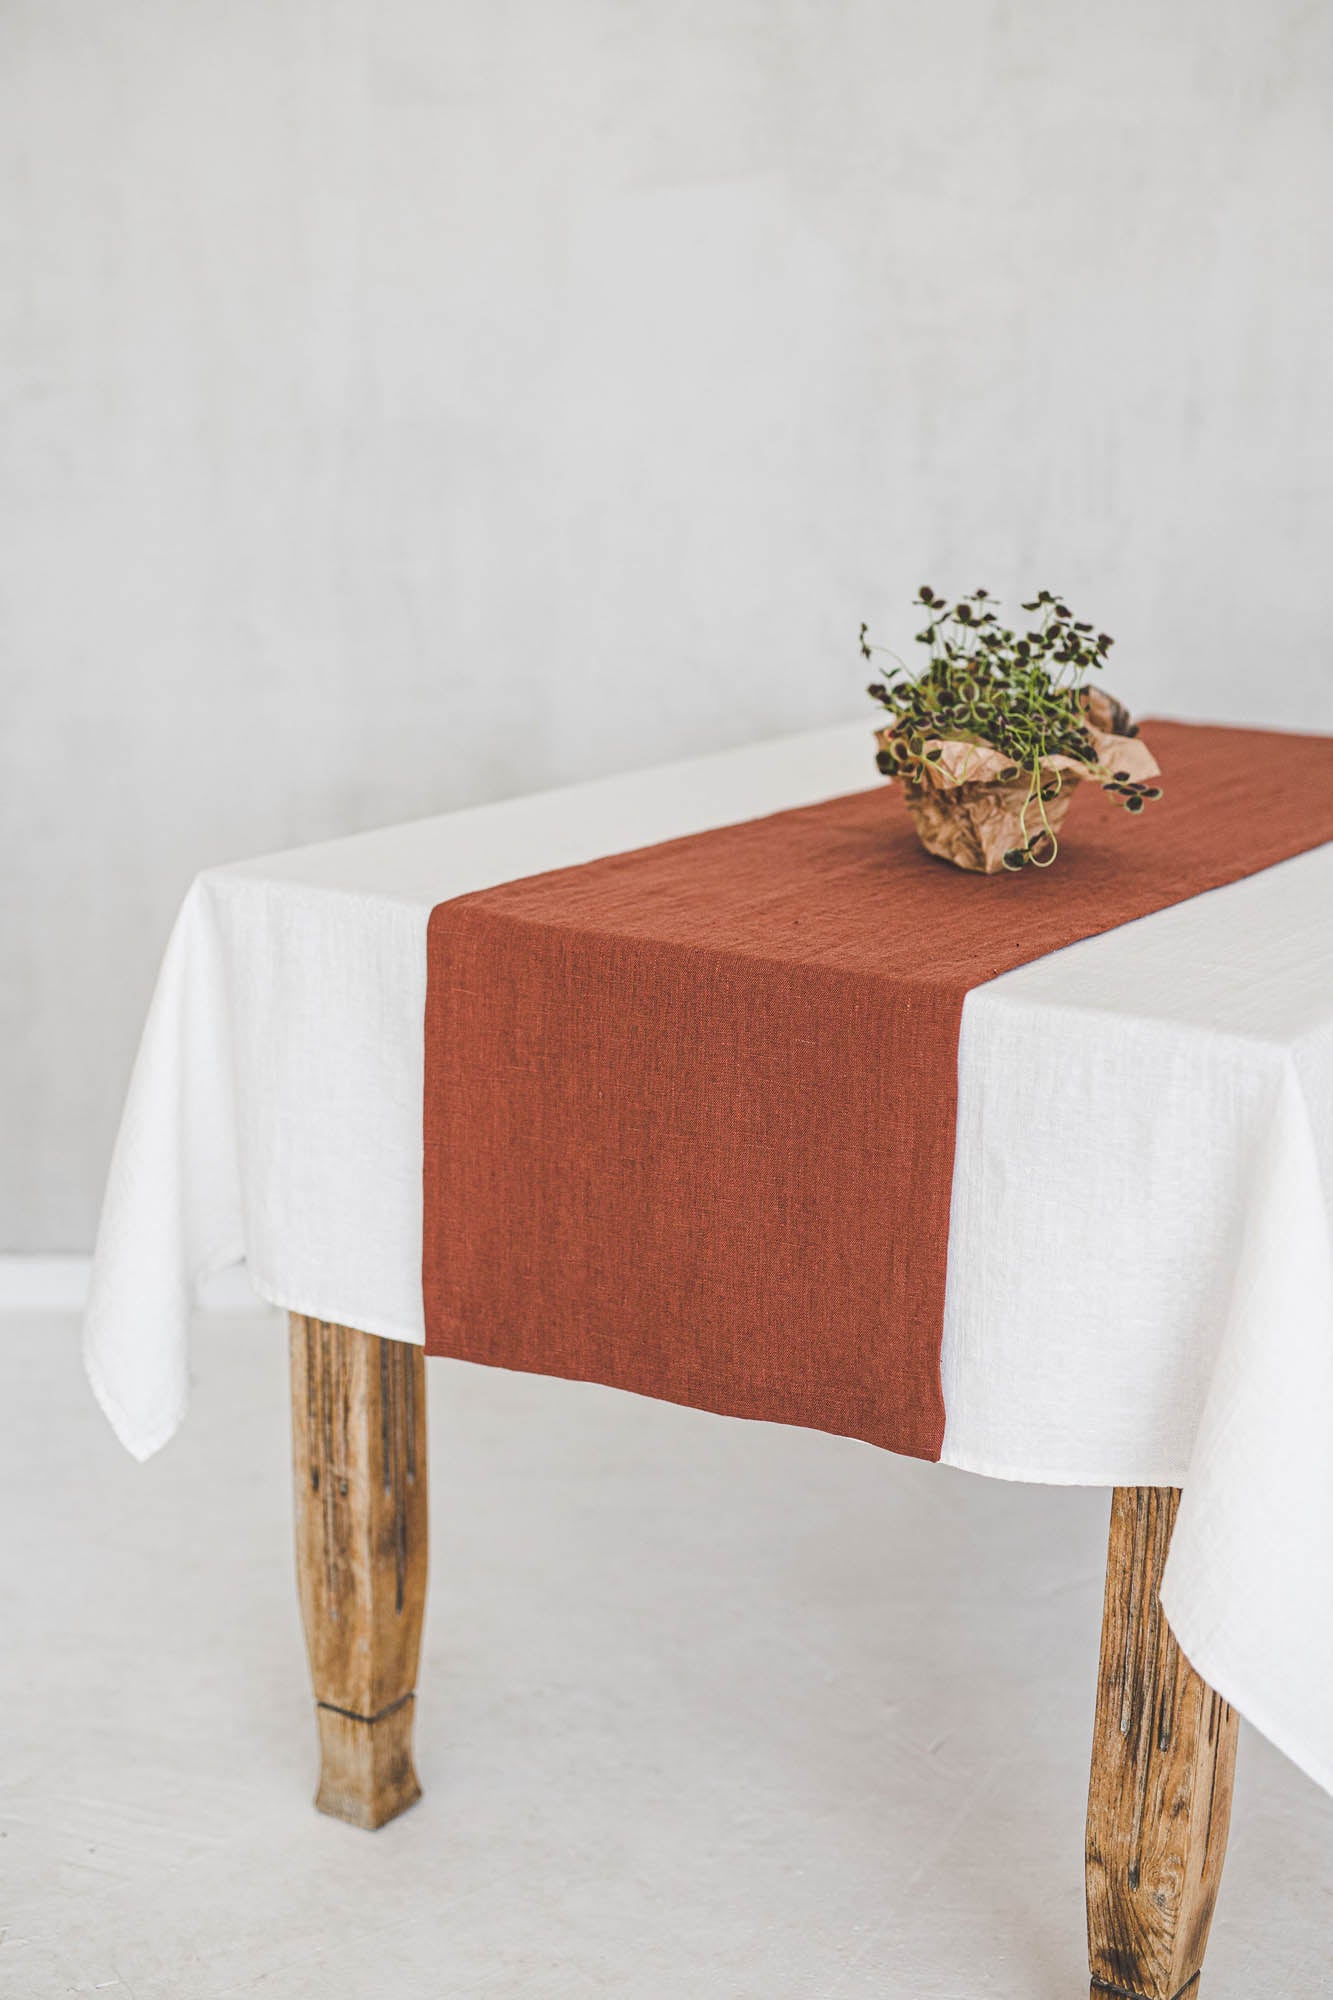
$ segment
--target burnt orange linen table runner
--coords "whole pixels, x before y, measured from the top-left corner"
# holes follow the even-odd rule
[[[958,1034],[967,990],[1046,953],[1242,877],[1333,838],[1333,739],[1154,722],[1144,731],[1163,768],[1164,799],[1133,819],[1090,788],[1074,803],[1055,868],[990,878],[960,872],[919,849],[897,789],[886,786],[444,902],[430,916],[425,1038],[423,1283],[428,1352],[608,1384],[722,1413],[815,1426],[925,1458],[939,1457],[945,1423],[939,1371],[955,1132]]]

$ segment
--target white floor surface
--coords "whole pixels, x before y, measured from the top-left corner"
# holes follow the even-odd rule
[[[916,1464],[821,1435],[731,1422],[596,1389],[431,1363],[432,1585],[420,1684],[417,1756],[426,1797],[402,1820],[370,1836],[313,1813],[314,1735],[292,1575],[284,1331],[276,1316],[204,1317],[196,1330],[194,1411],[182,1435],[152,1464],[136,1466],[113,1440],[84,1385],[72,1317],[9,1313],[0,1323],[0,1994],[10,2000],[102,1993],[146,2000],[950,2000],[1084,2000],[1082,1824],[1107,1509],[1105,1493],[1011,1486]],[[1333,1803],[1249,1731],[1243,1735],[1230,1856],[1204,1983],[1204,2000],[1289,2000],[1333,1992]]]

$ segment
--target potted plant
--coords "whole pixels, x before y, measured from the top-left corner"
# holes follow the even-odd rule
[[[928,663],[915,674],[899,659],[867,690],[891,717],[876,733],[878,769],[903,783],[905,800],[923,847],[960,867],[986,873],[1052,866],[1059,851],[1058,834],[1080,783],[1089,779],[1134,815],[1160,796],[1158,765],[1122,705],[1086,679],[1102,666],[1113,639],[1074,616],[1060,596],[1046,589],[1021,608],[1037,620],[1022,634],[1004,624],[989,591],[980,589],[952,604],[924,585],[915,600],[928,619],[916,639],[929,650]],[[865,624],[860,633],[861,654],[868,660],[888,649],[871,645]]]

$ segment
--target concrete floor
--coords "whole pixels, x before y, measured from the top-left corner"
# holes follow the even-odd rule
[[[123,1992],[133,2000],[602,2000],[1085,2000],[1081,1839],[1107,1497],[986,1482],[814,1434],[723,1421],[594,1389],[432,1363],[433,1576],[418,1717],[422,1804],[374,1836],[313,1813],[313,1733],[290,1558],[284,1333],[275,1316],[200,1320],[195,1409],[183,1436],[147,1468],[116,1447],[83,1386],[73,1321],[53,1315],[0,1318],[0,1993],[8,2000]],[[1333,1805],[1252,1732],[1242,1742],[1235,1829],[1205,1985],[1207,2000],[1333,1994]]]

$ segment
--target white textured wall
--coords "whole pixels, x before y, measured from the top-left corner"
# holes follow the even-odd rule
[[[1134,703],[1194,714],[1333,728],[1333,670],[1320,632],[1332,515],[1333,11],[1298,0],[676,0],[9,0],[0,12],[3,269],[3,991],[0,1244],[13,1249],[85,1246],[138,1024],[175,902],[201,864],[858,713],[860,617],[901,641],[915,584],[1021,591],[1049,580],[1119,636],[1115,682]]]

